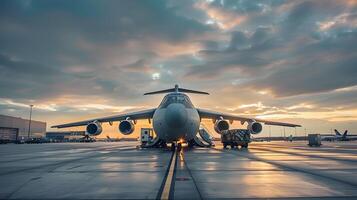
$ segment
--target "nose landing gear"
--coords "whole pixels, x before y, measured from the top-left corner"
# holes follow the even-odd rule
[[[181,151],[182,147],[182,143],[173,142],[171,145],[171,150],[174,151],[175,151],[176,146],[177,148],[178,149],[176,150]]]
[[[182,143],[178,143],[177,146],[177,150],[180,151],[181,151],[182,147]]]
[[[171,145],[171,150],[174,151],[175,151],[176,145],[177,144],[173,142]]]

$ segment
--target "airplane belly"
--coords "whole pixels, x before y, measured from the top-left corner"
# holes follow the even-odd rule
[[[197,133],[199,129],[200,122],[199,115],[196,109],[186,109],[185,111],[187,114],[187,118],[184,123],[179,126],[173,126],[171,121],[169,121],[167,115],[166,111],[167,111],[164,107],[163,109],[159,109],[155,111],[153,118],[153,126],[154,130],[159,138],[169,143],[169,142],[178,141],[182,139],[186,141],[193,139],[194,137]]]

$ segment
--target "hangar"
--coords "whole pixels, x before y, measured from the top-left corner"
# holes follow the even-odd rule
[[[21,118],[20,117],[16,117],[4,115],[0,115],[0,140],[8,141],[12,141],[16,140],[20,137],[27,138],[28,136],[29,126],[30,120]],[[37,121],[35,120],[31,120],[30,137],[35,137],[44,136],[44,135],[46,131],[46,122]]]

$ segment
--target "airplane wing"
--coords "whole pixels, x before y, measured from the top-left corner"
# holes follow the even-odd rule
[[[227,120],[234,120],[241,121],[242,125],[245,122],[255,120],[256,122],[260,122],[265,124],[268,125],[282,126],[291,127],[301,127],[301,125],[293,124],[289,123],[277,122],[259,119],[253,118],[243,117],[231,114],[229,114],[218,112],[202,109],[197,109],[198,112],[201,118],[216,119],[222,117]]]
[[[63,124],[59,125],[55,125],[50,128],[63,128],[79,126],[83,126],[94,121],[103,122],[108,122],[119,121],[124,120],[129,117],[130,119],[134,120],[143,119],[147,119],[152,118],[153,115],[156,109],[150,109],[146,110],[138,111],[135,112],[125,113],[117,115],[101,118],[97,118],[88,120],[71,123]]]

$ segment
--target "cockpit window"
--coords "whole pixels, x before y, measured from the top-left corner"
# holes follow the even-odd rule
[[[165,97],[161,103],[160,106],[160,108],[166,108],[169,104],[174,103],[180,103],[184,105],[188,108],[192,108],[193,106],[190,100],[187,95],[181,94],[170,94],[166,96]]]

